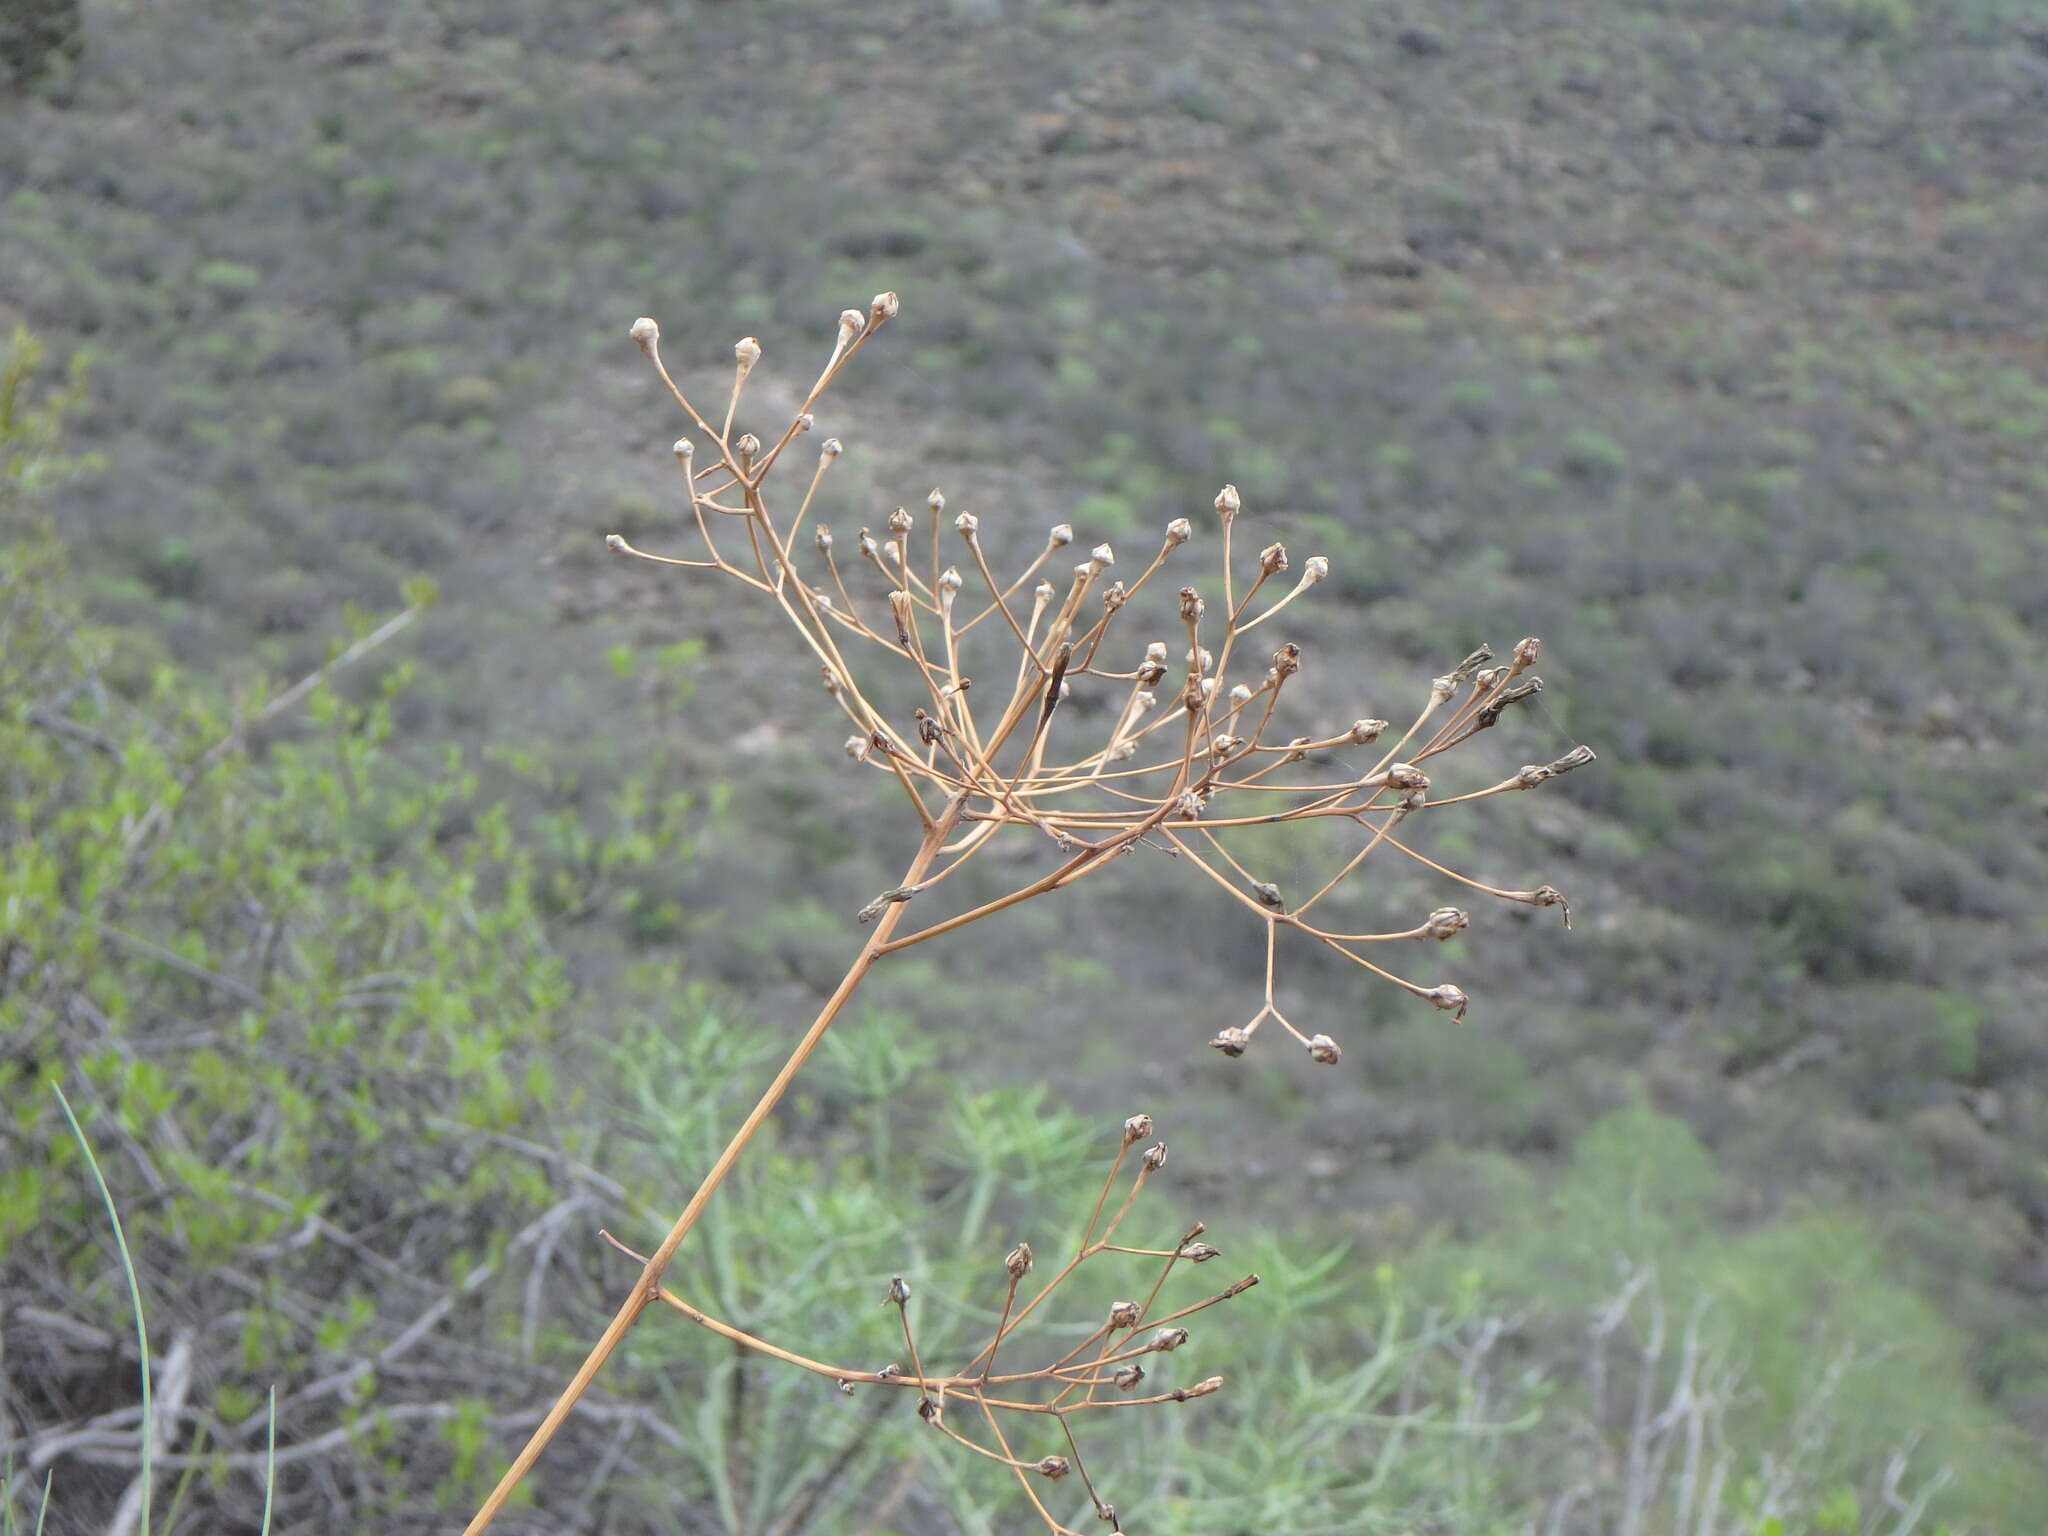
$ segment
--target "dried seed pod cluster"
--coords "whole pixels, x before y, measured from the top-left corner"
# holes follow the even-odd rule
[[[1138,1392],[1154,1372],[1192,1376],[1160,1358],[1192,1345],[1195,1337],[1184,1321],[1259,1284],[1255,1273],[1185,1304],[1167,1308],[1162,1299],[1177,1270],[1218,1258],[1221,1250],[1200,1240],[1207,1227],[1196,1221],[1169,1247],[1132,1246],[1118,1239],[1149,1181],[1165,1163],[1165,1145],[1156,1141],[1133,1158],[1133,1149],[1153,1132],[1150,1116],[1137,1115],[1124,1122],[1109,1168],[1071,1255],[1056,1272],[1025,1294],[1023,1283],[1034,1269],[1031,1246],[1019,1242],[1001,1262],[1005,1283],[997,1327],[957,1372],[931,1372],[912,1317],[912,1285],[902,1275],[889,1278],[880,1301],[897,1312],[905,1358],[874,1369],[854,1369],[814,1360],[718,1320],[662,1287],[657,1300],[728,1341],[829,1379],[843,1395],[869,1385],[913,1393],[917,1415],[928,1427],[966,1450],[1009,1467],[1052,1536],[1079,1536],[1055,1517],[1038,1485],[1077,1474],[1099,1520],[1120,1532],[1118,1510],[1101,1496],[1083,1454],[1075,1428],[1107,1413],[1184,1403],[1220,1392],[1225,1380],[1214,1375]],[[1094,1321],[1058,1316],[1064,1287],[1079,1271],[1113,1255],[1138,1262],[1143,1299],[1118,1300]],[[1033,1456],[1050,1436],[1059,1449]],[[1078,1343],[1063,1344],[1086,1327]]]
[[[1331,575],[1326,556],[1306,556],[1292,585],[1278,591],[1293,563],[1283,544],[1233,551],[1246,500],[1236,486],[1223,486],[1204,520],[1216,538],[1214,576],[1181,584],[1160,574],[1200,540],[1196,519],[1174,517],[1142,570],[1105,585],[1116,554],[1101,543],[1063,576],[1057,554],[1077,538],[1070,524],[1054,524],[1025,568],[1005,581],[991,566],[982,515],[948,508],[941,490],[885,515],[886,539],[861,529],[857,561],[844,566],[823,524],[807,545],[797,534],[843,446],[828,438],[792,512],[771,510],[768,479],[837,375],[899,309],[894,294],[842,314],[827,364],[772,447],[733,433],[733,418],[762,350],[752,337],[741,340],[722,428],[714,429],[677,387],[661,360],[659,326],[642,319],[630,331],[714,453],[701,468],[685,442],[676,449],[704,559],[644,554],[614,534],[611,547],[632,556],[718,571],[778,607],[824,673],[827,694],[853,725],[846,755],[896,782],[923,830],[948,834],[934,869],[863,908],[863,921],[934,888],[1006,835],[1046,840],[1051,867],[1002,896],[940,915],[879,945],[885,956],[1106,870],[1124,852],[1164,850],[1229,893],[1265,931],[1267,962],[1262,1005],[1247,1022],[1218,1030],[1210,1044],[1239,1057],[1271,1020],[1321,1065],[1340,1061],[1337,1041],[1296,1027],[1275,1002],[1276,961],[1283,943],[1313,943],[1459,1019],[1469,1000],[1456,984],[1415,979],[1368,956],[1381,943],[1452,939],[1472,921],[1460,908],[1440,907],[1414,926],[1383,932],[1343,932],[1319,910],[1377,852],[1405,858],[1501,901],[1568,910],[1554,886],[1519,891],[1459,873],[1428,856],[1411,830],[1446,808],[1538,786],[1594,760],[1586,746],[1456,794],[1437,787],[1441,760],[1539,692],[1537,639],[1520,640],[1503,664],[1483,645],[1429,684],[1411,724],[1367,766],[1337,755],[1376,744],[1394,728],[1371,715],[1316,734],[1284,734],[1274,727],[1291,682],[1313,663],[1298,645],[1250,636]],[[1275,825],[1316,819],[1356,848],[1321,888],[1299,894],[1256,872],[1261,834]],[[1123,639],[1149,612],[1159,627],[1137,643]]]

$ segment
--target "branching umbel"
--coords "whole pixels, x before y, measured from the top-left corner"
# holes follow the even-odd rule
[[[1465,910],[1445,905],[1392,932],[1342,932],[1318,909],[1383,849],[1495,899],[1570,912],[1557,888],[1511,889],[1445,868],[1401,836],[1410,820],[1486,798],[1531,789],[1594,760],[1587,747],[1453,795],[1436,789],[1429,770],[1539,692],[1537,639],[1520,640],[1502,662],[1484,645],[1430,683],[1405,730],[1370,717],[1283,738],[1279,724],[1307,658],[1274,621],[1330,574],[1327,558],[1308,556],[1296,576],[1284,545],[1233,549],[1241,493],[1227,485],[1213,499],[1215,557],[1205,578],[1168,575],[1197,531],[1187,517],[1168,522],[1156,550],[1129,581],[1110,577],[1118,558],[1105,542],[1069,566],[1073,528],[1057,523],[1020,572],[999,576],[971,511],[949,517],[941,491],[842,542],[812,511],[843,444],[825,438],[797,494],[770,507],[771,474],[813,427],[813,407],[899,306],[893,293],[841,314],[830,355],[791,419],[771,441],[733,429],[762,346],[750,336],[735,344],[733,382],[714,423],[678,387],[661,357],[659,326],[643,317],[630,330],[697,435],[673,446],[698,546],[689,556],[642,551],[614,533],[610,547],[633,558],[716,573],[779,610],[819,669],[825,691],[850,728],[846,755],[895,784],[922,835],[905,874],[858,913],[868,937],[838,988],[643,1269],[641,1282],[469,1530],[480,1532],[641,1311],[661,1294],[660,1279],[703,1205],[866,973],[879,960],[1105,870],[1122,854],[1157,850],[1200,872],[1264,927],[1264,997],[1246,1024],[1222,1029],[1209,1044],[1237,1058],[1270,1019],[1322,1065],[1341,1056],[1331,1034],[1302,1031],[1277,1005],[1274,980],[1283,943],[1317,945],[1460,1020],[1470,1001],[1458,984],[1414,979],[1374,945],[1448,940],[1470,926]],[[911,905],[1006,837],[1047,843],[1051,867],[1003,894],[897,931]],[[1356,848],[1315,891],[1286,890],[1258,869],[1260,829],[1314,821]],[[1144,612],[1156,627],[1131,636]],[[1014,1463],[993,1421],[997,1452]]]
[[[1115,1241],[1127,1216],[1168,1153],[1163,1141],[1143,1149],[1123,1196],[1111,1204],[1132,1148],[1153,1133],[1150,1116],[1136,1115],[1124,1122],[1119,1146],[1073,1253],[1051,1277],[1026,1285],[1036,1265],[1030,1244],[1019,1242],[1002,1260],[1007,1278],[994,1331],[953,1375],[930,1374],[911,1319],[912,1286],[901,1276],[890,1279],[882,1303],[897,1310],[906,1358],[875,1369],[847,1368],[805,1357],[716,1320],[664,1286],[658,1298],[674,1311],[735,1344],[830,1379],[848,1396],[863,1384],[914,1394],[918,1416],[934,1431],[1010,1469],[1054,1536],[1076,1536],[1052,1514],[1038,1485],[1077,1474],[1100,1520],[1121,1531],[1115,1506],[1104,1499],[1086,1464],[1073,1425],[1107,1412],[1190,1402],[1221,1390],[1220,1375],[1175,1385],[1161,1360],[1191,1341],[1185,1320],[1260,1283],[1252,1273],[1194,1301],[1157,1311],[1175,1268],[1203,1264],[1220,1256],[1197,1221],[1169,1248],[1132,1247]],[[1066,1281],[1103,1254],[1149,1260],[1142,1300],[1118,1300],[1079,1342],[1034,1367],[1019,1366],[1015,1358],[1036,1342],[1041,1355],[1055,1347],[1019,1334]],[[1045,1443],[1054,1449],[1033,1457]]]

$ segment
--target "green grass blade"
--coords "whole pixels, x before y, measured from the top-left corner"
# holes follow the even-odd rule
[[[269,1406],[266,1451],[266,1464],[264,1488],[264,1505],[259,1536],[269,1536],[272,1522],[273,1498],[275,1481],[276,1395],[274,1384],[269,1388],[268,1401]]]
[[[153,1445],[153,1415],[150,1355],[139,1282],[114,1201],[90,1143],[60,1085],[50,1084],[90,1169],[112,1225],[123,1270],[128,1285],[140,1357],[141,1399],[141,1509],[139,1529],[146,1536],[150,1527]]]

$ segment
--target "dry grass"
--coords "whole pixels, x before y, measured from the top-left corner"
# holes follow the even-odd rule
[[[1102,1213],[1126,1154],[1151,1128],[1134,1116],[1075,1258],[1019,1309],[1013,1307],[1031,1256],[1022,1246],[1009,1257],[1010,1290],[997,1332],[961,1373],[931,1376],[918,1358],[903,1281],[892,1284],[911,1367],[861,1373],[823,1364],[709,1318],[663,1288],[663,1275],[710,1197],[868,972],[884,958],[1109,869],[1122,854],[1168,855],[1226,891],[1266,937],[1262,1001],[1245,1024],[1222,1029],[1209,1044],[1238,1058],[1270,1021],[1325,1066],[1342,1054],[1332,1035],[1303,1032],[1275,1002],[1281,942],[1315,944],[1458,1019],[1470,1000],[1457,983],[1414,980],[1379,947],[1448,941],[1470,925],[1464,909],[1444,905],[1392,932],[1336,932],[1316,910],[1385,849],[1497,900],[1570,911],[1554,886],[1510,890],[1443,867],[1395,834],[1411,817],[1535,787],[1593,760],[1587,747],[1463,793],[1435,796],[1426,765],[1471,741],[1540,689],[1537,639],[1522,639],[1499,665],[1484,646],[1429,683],[1414,718],[1362,773],[1336,758],[1389,739],[1388,722],[1368,717],[1281,739],[1276,722],[1305,657],[1274,622],[1328,576],[1328,561],[1311,555],[1295,577],[1284,546],[1233,551],[1241,493],[1226,485],[1214,500],[1219,559],[1206,589],[1161,576],[1196,536],[1189,519],[1173,519],[1151,559],[1131,581],[1109,579],[1117,557],[1105,543],[1063,571],[1074,530],[1060,523],[1021,571],[1004,580],[993,568],[973,513],[946,518],[943,494],[931,492],[922,520],[903,507],[844,547],[811,511],[843,445],[825,439],[793,510],[770,510],[768,481],[812,427],[815,404],[899,308],[893,293],[842,314],[829,359],[773,443],[734,428],[762,347],[751,337],[736,344],[733,379],[715,426],[682,391],[661,358],[659,326],[641,318],[631,332],[709,451],[684,438],[674,450],[702,551],[688,558],[641,551],[614,534],[609,545],[629,557],[715,574],[779,610],[819,668],[826,694],[850,725],[847,756],[894,783],[916,824],[917,848],[898,881],[858,913],[869,934],[840,983],[653,1253],[604,1334],[468,1529],[483,1531],[640,1314],[658,1300],[743,1346],[836,1378],[915,1390],[924,1421],[971,1451],[1009,1464],[1051,1530],[1062,1531],[1032,1483],[1079,1471],[1101,1518],[1116,1525],[1073,1445],[1069,1418],[1085,1411],[1184,1401],[1220,1389],[1220,1378],[1167,1393],[1129,1395],[1143,1378],[1143,1358],[1176,1347],[1176,1318],[1240,1292],[1252,1278],[1179,1312],[1150,1316],[1160,1288],[1175,1265],[1209,1255],[1196,1227],[1171,1249],[1125,1249],[1109,1242],[1165,1148],[1147,1150],[1125,1200],[1104,1223]],[[1078,1350],[1032,1371],[994,1374],[995,1353],[1079,1264],[1103,1252],[1141,1253],[1161,1262],[1146,1302],[1119,1304]],[[906,912],[1006,836],[1049,844],[1053,867],[1014,888],[900,932]],[[1317,890],[1291,893],[1258,873],[1260,829],[1314,820],[1360,836],[1360,846]],[[1007,1415],[1051,1416],[1066,1434],[1070,1455],[1017,1458],[1001,1424]],[[946,1413],[950,1401],[979,1416],[986,1440],[964,1433]],[[1125,639],[1147,610],[1168,638]],[[1129,1341],[1146,1319],[1166,1327],[1143,1344]]]

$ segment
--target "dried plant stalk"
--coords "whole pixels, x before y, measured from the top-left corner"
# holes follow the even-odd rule
[[[1328,559],[1311,555],[1290,583],[1288,550],[1270,543],[1245,564],[1232,544],[1243,501],[1234,485],[1214,497],[1221,565],[1208,590],[1160,575],[1195,536],[1190,519],[1173,518],[1150,560],[1130,582],[1107,579],[1117,557],[1105,543],[1061,573],[1074,530],[1058,523],[1020,574],[1000,579],[969,511],[950,519],[960,559],[945,560],[944,495],[928,495],[922,545],[913,512],[897,507],[878,535],[863,526],[845,556],[827,523],[813,520],[807,549],[799,535],[843,444],[826,438],[792,513],[772,513],[765,490],[773,469],[812,427],[816,402],[899,308],[893,293],[841,314],[831,353],[794,415],[771,443],[733,428],[762,347],[750,336],[735,345],[732,384],[715,429],[679,387],[660,357],[660,327],[643,317],[630,332],[709,451],[701,468],[691,439],[674,444],[701,557],[643,552],[614,533],[609,546],[631,558],[717,573],[778,609],[819,668],[828,697],[853,728],[844,745],[852,761],[893,781],[918,825],[918,846],[899,880],[856,914],[871,929],[847,972],[661,1241],[595,1346],[467,1529],[484,1530],[643,1311],[659,1301],[745,1346],[842,1380],[916,1386],[928,1423],[1015,1470],[1047,1525],[1060,1530],[1030,1482],[1079,1469],[1102,1516],[1114,1523],[1078,1456],[1018,1460],[1000,1426],[1003,1413],[1049,1414],[1063,1427],[1081,1409],[1203,1395],[1215,1384],[1154,1398],[1103,1398],[1148,1351],[1120,1348],[1114,1317],[1093,1335],[1094,1356],[1027,1377],[992,1375],[995,1351],[1046,1294],[1027,1302],[962,1374],[927,1376],[903,1312],[912,1375],[839,1371],[716,1323],[663,1289],[663,1277],[702,1209],[862,981],[882,959],[1098,873],[1126,852],[1158,850],[1201,872],[1265,928],[1266,978],[1258,1011],[1208,1042],[1228,1057],[1242,1056],[1269,1020],[1325,1066],[1342,1055],[1331,1034],[1303,1032],[1278,1006],[1275,989],[1281,937],[1312,943],[1461,1020],[1470,1000],[1454,982],[1423,983],[1368,957],[1364,945],[1451,940],[1471,923],[1464,909],[1441,906],[1409,927],[1386,932],[1337,932],[1316,910],[1384,848],[1498,900],[1570,912],[1557,888],[1510,889],[1447,869],[1394,834],[1417,815],[1536,787],[1594,760],[1586,746],[1459,794],[1433,796],[1428,764],[1467,744],[1540,689],[1537,639],[1522,639],[1502,663],[1484,646],[1431,682],[1412,721],[1362,772],[1337,765],[1337,754],[1380,745],[1393,728],[1376,717],[1280,741],[1273,722],[1305,658],[1297,643],[1248,638],[1329,576]],[[899,933],[909,906],[1008,834],[1049,842],[1053,867],[1002,895]],[[1322,887],[1300,896],[1255,872],[1257,829],[1312,820],[1358,830],[1361,845]],[[992,1442],[971,1440],[944,1418],[949,1394],[982,1412]],[[1162,638],[1122,640],[1150,596],[1163,597]],[[1049,1400],[989,1396],[988,1387],[1023,1381],[1059,1384]],[[1153,1251],[1173,1267],[1194,1233],[1177,1249]]]

